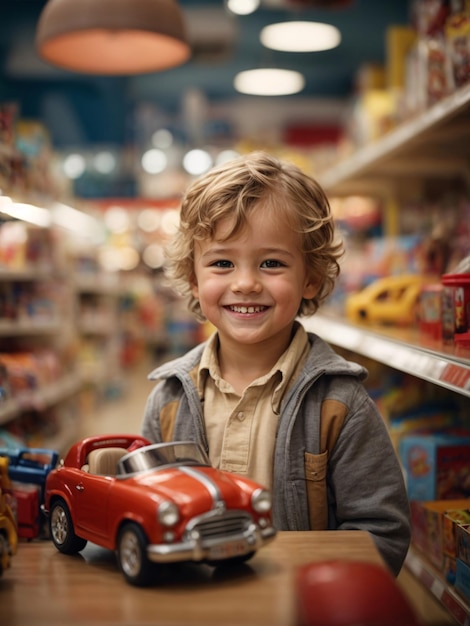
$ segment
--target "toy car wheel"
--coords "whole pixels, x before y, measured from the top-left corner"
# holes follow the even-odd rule
[[[144,586],[150,582],[152,569],[152,563],[147,559],[146,552],[148,541],[144,532],[139,525],[132,523],[127,523],[121,529],[119,533],[117,547],[117,557],[120,568],[127,582],[133,585],[140,586]]]
[[[81,551],[86,546],[87,541],[75,534],[72,519],[66,503],[61,499],[54,501],[51,507],[49,522],[50,535],[55,546],[60,552],[67,554],[75,554]]]

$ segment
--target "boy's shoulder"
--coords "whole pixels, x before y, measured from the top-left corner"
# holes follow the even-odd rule
[[[355,362],[348,360],[334,350],[330,344],[314,333],[307,332],[310,348],[305,364],[305,368],[310,372],[316,376],[319,372],[329,375],[334,375],[343,376],[345,375],[358,377],[360,380],[364,380],[368,374],[367,369],[363,366]]]
[[[184,354],[168,361],[160,365],[149,373],[148,378],[150,380],[155,380],[173,377],[174,376],[180,376],[188,375],[200,362],[207,341],[197,345]]]

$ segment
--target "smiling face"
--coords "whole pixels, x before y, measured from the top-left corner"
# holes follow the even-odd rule
[[[302,251],[300,235],[292,230],[285,216],[273,216],[271,207],[262,204],[250,212],[244,227],[234,235],[229,236],[233,225],[230,218],[222,219],[217,226],[213,239],[195,243],[194,278],[192,282],[192,294],[199,300],[202,311],[207,319],[218,329],[221,347],[230,342],[235,346],[262,346],[273,350],[280,356],[289,344],[293,324],[298,312],[302,298],[313,298],[318,288],[307,275]]]

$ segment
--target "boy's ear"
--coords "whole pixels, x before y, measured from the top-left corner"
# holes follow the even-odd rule
[[[320,288],[320,284],[318,282],[311,280],[307,280],[304,290],[303,294],[303,298],[307,300],[310,299],[314,298],[318,292]]]
[[[193,297],[197,299],[199,298],[199,294],[197,280],[195,275],[192,275],[189,281],[189,283]]]

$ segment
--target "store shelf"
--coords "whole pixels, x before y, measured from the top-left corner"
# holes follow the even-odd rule
[[[51,315],[22,315],[16,319],[0,318],[0,337],[38,336],[56,334],[62,331],[63,325],[63,321],[56,313],[56,311],[50,311]],[[49,265],[42,263],[35,267],[30,265],[14,269],[10,268],[0,267],[0,283],[37,283],[45,281],[50,282],[55,279],[60,278],[60,272]]]
[[[416,197],[429,191],[437,183],[447,183],[441,188],[470,188],[470,83],[422,113],[402,124],[377,140],[361,148],[317,176],[329,196],[369,195],[388,200],[402,198],[408,193]],[[302,320],[307,330],[314,332],[333,345],[350,351],[450,390],[470,398],[470,349],[426,339],[417,329],[378,327],[353,324],[337,316],[323,312]],[[470,626],[470,606],[420,554],[411,548],[405,566],[436,598],[459,625]],[[401,207],[399,203],[392,203],[392,207]]]
[[[438,102],[429,109],[397,127],[376,141],[362,148],[319,175],[319,181],[330,195],[340,195],[372,193],[376,192],[380,194],[389,193],[402,179],[451,178],[459,177],[468,180],[469,176],[470,148],[470,84]]]
[[[445,348],[438,343],[420,344],[416,335],[412,330],[398,329],[371,329],[355,325],[340,318],[318,313],[302,320],[304,327],[322,337],[325,341],[387,365],[461,394],[470,397],[470,351],[451,347]]]
[[[121,286],[119,279],[119,275],[115,273],[99,273],[95,274],[76,274],[74,278],[76,292],[94,294],[105,296],[111,296],[120,297],[125,291]]]
[[[88,319],[80,319],[77,324],[78,329],[82,335],[113,338],[119,330],[118,328],[116,319],[111,318],[107,319],[103,315],[102,317],[96,316],[96,320],[92,320],[91,315]]]
[[[42,388],[31,391],[27,391],[14,398],[7,400],[0,404],[0,424],[4,424],[16,418],[26,411],[31,410],[41,411],[71,397],[81,389],[82,382],[80,377],[74,373],[65,376],[59,380]]]
[[[59,332],[63,324],[60,320],[56,319],[48,320],[39,320],[35,318],[29,318],[31,319],[17,320],[0,320],[0,337],[8,337],[55,334]]]
[[[411,548],[408,553],[405,562],[405,566],[416,578],[447,610],[460,626],[470,626],[470,604],[461,596],[456,592],[452,586],[448,584],[440,573],[415,549]]]
[[[17,282],[28,281],[51,280],[51,274],[54,270],[50,267],[36,268],[38,267],[25,267],[21,269],[6,269],[0,267],[0,282],[11,282],[15,281]]]

